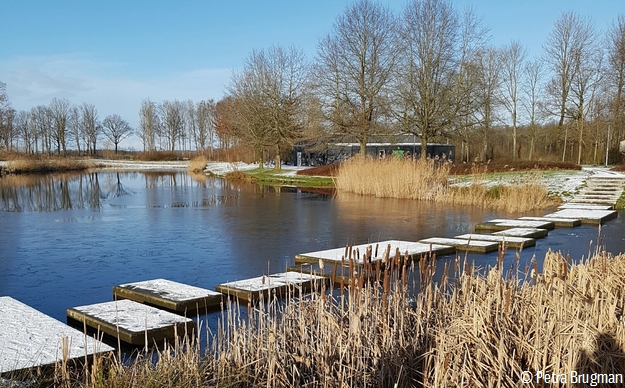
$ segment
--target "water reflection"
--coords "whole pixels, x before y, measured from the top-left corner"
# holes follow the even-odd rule
[[[88,173],[86,174],[69,174],[14,176],[8,176],[0,179],[0,211],[21,212],[48,212],[62,210],[87,208],[94,210],[100,209],[102,199],[106,198],[108,194],[101,184],[98,173]]]
[[[191,175],[179,171],[165,172],[161,171],[153,172],[100,172],[41,175],[29,175],[7,176],[0,178],[0,211],[11,212],[51,212],[63,210],[82,209],[99,210],[103,205],[103,200],[123,197],[133,194],[139,189],[151,189],[167,187],[174,190],[187,187],[206,188],[238,192],[242,190],[259,193],[274,190],[270,188],[260,188],[256,185],[247,185],[229,182],[218,179],[209,179],[206,175],[200,174]],[[164,204],[157,200],[157,207],[197,207],[218,206],[227,202],[233,196],[214,196],[191,202],[179,196],[179,200],[174,200],[170,203]],[[127,182],[131,182],[132,187],[127,187]],[[142,181],[143,185],[135,184]]]

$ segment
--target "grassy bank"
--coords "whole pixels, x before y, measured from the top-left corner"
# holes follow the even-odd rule
[[[463,185],[450,185],[449,180],[452,164],[442,161],[426,160],[412,161],[393,158],[378,160],[367,158],[353,158],[341,165],[336,178],[336,187],[338,192],[347,192],[380,197],[425,200],[454,204],[482,206],[514,212],[520,212],[554,206],[558,201],[549,195],[547,188],[541,183],[537,173],[526,173],[507,183],[489,186],[485,182],[490,181],[483,170],[476,169],[472,171],[471,179]]]
[[[479,273],[469,264],[457,259],[454,268],[445,268],[443,273],[456,272],[457,278],[445,277],[439,284],[431,280],[437,263],[423,261],[414,266],[405,266],[399,255],[389,259],[387,269],[380,274],[379,281],[369,285],[361,278],[353,278],[342,296],[320,291],[307,298],[263,305],[248,310],[249,317],[243,319],[235,305],[222,313],[218,329],[206,354],[200,354],[196,344],[176,344],[160,352],[158,363],[152,363],[150,355],[142,355],[131,365],[98,362],[84,375],[58,366],[54,379],[56,386],[97,387],[396,387],[519,387],[521,371],[552,373],[621,373],[625,368],[625,330],[622,323],[625,255],[612,256],[604,251],[581,263],[573,263],[570,258],[551,252],[544,257],[543,273],[538,273],[537,266],[502,270],[503,258],[487,273]],[[419,293],[410,294],[403,280],[411,269],[423,280]],[[542,381],[534,380],[533,386],[542,386]]]
[[[285,185],[303,187],[312,187],[323,188],[332,187],[334,183],[333,178],[329,177],[310,176],[295,174],[290,170],[260,169],[260,168],[242,171],[233,171],[226,174],[225,177],[228,180],[270,185]]]

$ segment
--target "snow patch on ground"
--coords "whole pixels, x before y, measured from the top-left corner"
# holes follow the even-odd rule
[[[138,161],[116,160],[110,160],[104,159],[102,160],[90,160],[87,162],[99,165],[106,169],[136,170],[160,170],[183,169],[187,169],[189,165],[190,161],[165,161],[161,162],[153,161]]]
[[[223,176],[229,173],[237,171],[247,171],[257,169],[259,168],[258,162],[250,164],[241,162],[208,162],[204,171],[209,172],[217,176]],[[288,177],[296,176],[298,171],[310,168],[311,167],[304,166],[282,165],[280,170],[275,170],[276,173],[282,176]],[[266,165],[265,168],[272,168],[272,165]]]

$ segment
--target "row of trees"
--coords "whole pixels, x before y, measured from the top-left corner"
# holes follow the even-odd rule
[[[410,0],[398,15],[373,0],[361,0],[350,5],[336,20],[330,32],[319,40],[316,56],[310,62],[299,48],[275,46],[251,51],[241,71],[235,72],[221,101],[143,101],[139,114],[139,126],[135,132],[142,141],[145,150],[206,150],[242,145],[254,150],[260,163],[267,151],[279,158],[289,152],[296,143],[323,146],[332,142],[347,141],[360,143],[362,151],[371,140],[391,140],[400,133],[419,137],[424,149],[431,141],[451,141],[459,147],[458,160],[493,158],[495,148],[513,158],[534,158],[537,152],[580,163],[592,153],[595,161],[600,150],[615,149],[625,130],[625,17],[620,15],[606,33],[600,33],[590,19],[571,13],[561,15],[544,43],[542,56],[528,59],[527,49],[515,40],[503,48],[489,45],[489,31],[471,10],[459,12],[450,0]],[[66,99],[53,99],[49,106],[38,106],[27,112],[12,111],[3,86],[0,95],[0,145],[11,149],[16,143],[29,152],[64,152],[73,145],[80,151],[94,152],[99,136],[104,135],[116,146],[134,131],[118,116],[110,116],[100,122],[93,105],[72,106]]]
[[[133,130],[128,123],[117,114],[106,116],[103,120],[99,120],[96,107],[91,104],[73,105],[66,99],[53,98],[49,105],[39,105],[28,111],[17,111],[11,108],[6,91],[5,84],[0,83],[0,132],[2,148],[9,150],[18,150],[28,153],[66,154],[69,149],[75,149],[79,154],[84,153],[92,154],[96,152],[98,143],[102,136],[106,137],[114,146],[116,152],[121,141],[132,135]]]
[[[66,154],[70,148],[81,154],[95,154],[99,143],[104,138],[109,140],[117,154],[119,144],[125,139],[135,134],[143,141],[144,151],[171,150],[211,150],[216,139],[215,124],[215,104],[213,100],[197,102],[165,101],[160,104],[147,100],[143,101],[139,114],[139,127],[136,131],[120,116],[116,114],[109,115],[100,120],[95,106],[91,104],[73,105],[66,99],[53,98],[49,105],[36,106],[29,111],[17,111],[12,109],[6,92],[6,85],[0,82],[0,149],[15,150],[31,153]]]
[[[419,136],[423,147],[433,140],[451,140],[460,145],[461,157],[466,160],[471,156],[484,160],[492,156],[496,131],[510,133],[508,154],[515,159],[522,153],[518,130],[523,130],[530,160],[534,154],[538,137],[548,153],[560,152],[564,161],[572,143],[577,145],[577,162],[581,164],[584,146],[598,145],[600,136],[607,142],[606,130],[612,129],[612,142],[605,145],[615,148],[624,131],[625,19],[622,15],[603,37],[589,19],[570,13],[562,14],[544,44],[544,54],[529,61],[526,48],[514,41],[505,47],[489,46],[488,31],[470,10],[460,14],[449,0],[411,0],[398,16],[383,6],[368,0],[362,0],[349,6],[333,25],[332,31],[319,41],[316,57],[309,64],[298,49],[276,47],[253,51],[247,59],[243,69],[232,78],[217,127],[219,132],[254,147],[260,160],[264,149],[274,148],[276,153],[298,141],[315,138],[321,141],[357,141],[362,148],[374,138],[378,139],[402,133]],[[601,128],[602,136],[588,133],[590,122]]]
[[[138,136],[143,141],[144,151],[167,150],[173,152],[177,149],[182,150],[191,150],[212,152],[217,139],[217,135],[215,130],[216,106],[214,100],[202,101],[195,103],[191,100],[183,101],[176,100],[172,101],[164,101],[158,104],[147,99],[142,102],[139,114],[139,125]]]

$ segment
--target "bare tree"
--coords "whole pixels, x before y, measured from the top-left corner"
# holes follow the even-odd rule
[[[301,127],[299,120],[299,115],[306,72],[303,52],[293,47],[287,49],[277,46],[273,46],[266,50],[254,50],[247,59],[241,72],[234,74],[232,81],[228,88],[230,94],[238,103],[235,118],[238,136],[246,143],[255,149],[260,166],[262,167],[264,150],[270,148],[275,151],[276,158],[275,169],[281,169],[280,153],[283,146],[291,147]]]
[[[41,139],[41,151],[45,153],[52,153],[52,137],[53,119],[49,107],[41,105],[31,109],[31,118],[32,118],[36,129],[35,134]],[[34,146],[37,150],[37,145]]]
[[[517,147],[517,131],[519,96],[519,90],[524,63],[526,55],[526,50],[518,41],[514,41],[502,51],[502,77],[503,95],[502,102],[506,109],[509,113],[513,131],[513,159],[515,160],[520,156]]]
[[[21,138],[24,152],[29,153],[34,153],[34,144],[35,140],[34,131],[34,126],[31,117],[30,112],[24,111],[18,111],[15,116],[14,121],[14,126],[18,137]]]
[[[577,70],[576,63],[576,58],[584,48],[595,36],[594,28],[588,19],[580,17],[571,12],[563,14],[555,23],[544,47],[545,53],[545,60],[553,74],[553,78],[550,80],[548,91],[551,96],[551,112],[558,117],[558,128],[565,131],[562,161],[565,160],[568,137],[568,127],[564,127],[571,88]]]
[[[534,153],[535,143],[537,135],[538,126],[537,122],[540,97],[540,89],[544,73],[543,72],[542,61],[538,60],[534,60],[534,61],[526,63],[524,70],[524,83],[523,87],[525,98],[523,99],[525,108],[529,118],[528,130],[530,141],[528,160],[532,160]]]
[[[82,132],[83,131],[86,144],[86,150],[92,152],[90,153],[95,154],[97,149],[97,143],[99,139],[102,128],[99,122],[96,106],[84,102],[80,107]]]
[[[50,112],[52,116],[54,125],[53,128],[53,138],[56,144],[57,153],[61,154],[61,150],[65,154],[67,150],[67,141],[66,134],[70,111],[70,102],[66,99],[61,99],[54,97],[50,104]]]
[[[180,138],[184,130],[185,120],[185,106],[181,101],[176,100],[172,101],[164,101],[160,106],[160,113],[163,126],[164,134],[168,140],[170,151],[174,152],[176,148],[176,144]]]
[[[330,34],[320,40],[318,45],[317,58],[312,79],[316,93],[322,105],[325,117],[331,125],[330,129],[334,135],[357,141],[360,145],[361,154],[365,153],[366,146],[372,136],[385,132],[388,126],[383,124],[391,118],[390,90],[398,53],[395,18],[387,8],[368,0],[361,0],[348,6],[345,12],[337,18]]]
[[[103,120],[102,125],[104,135],[115,145],[115,153],[119,152],[118,151],[118,144],[125,139],[131,135],[132,135],[133,131],[129,124],[118,115],[114,114],[108,116]]]
[[[0,81],[0,137],[2,141],[0,145],[1,146],[8,150],[12,149],[13,141],[16,137],[16,133],[13,122],[16,112],[11,106],[6,90],[6,84]]]
[[[603,58],[603,54],[596,42],[596,34],[593,32],[589,37],[584,46],[574,53],[574,69],[569,96],[569,106],[566,113],[575,121],[578,133],[578,156],[577,163],[581,165],[582,157],[582,151],[584,140],[584,129],[588,113],[591,107],[595,106],[595,97],[604,73],[602,68]]]
[[[501,81],[501,58],[500,51],[494,48],[487,48],[480,51],[476,57],[476,64],[475,68],[478,78],[476,92],[479,108],[476,112],[476,118],[478,122],[478,129],[481,135],[482,141],[482,148],[480,154],[481,162],[493,157],[489,153],[491,131],[494,123],[497,119],[496,115],[500,100],[498,93]]]
[[[156,140],[160,132],[160,123],[158,111],[156,104],[148,99],[147,99],[142,102],[139,114],[140,118],[139,131],[138,135],[142,140],[144,148],[144,151],[152,151],[156,150]]]
[[[77,106],[71,106],[69,110],[69,114],[68,127],[70,131],[74,138],[74,140],[78,154],[82,153],[81,152],[82,126],[80,114],[80,108]]]
[[[610,88],[612,100],[611,107],[611,116],[612,127],[614,130],[614,134],[613,138],[617,140],[621,139],[625,130],[625,32],[625,15],[619,15],[617,20],[611,27],[608,32],[608,52],[607,75],[606,79]]]
[[[404,11],[400,32],[400,39],[402,49],[398,69],[397,85],[396,90],[399,98],[396,104],[396,116],[403,132],[410,133],[420,137],[422,150],[421,157],[427,157],[427,145],[430,139],[450,127],[455,118],[455,109],[457,96],[456,81],[459,72],[460,60],[459,52],[461,25],[457,14],[449,0],[411,0]]]
[[[194,139],[197,149],[203,152],[208,149],[212,157],[212,150],[214,146],[215,136],[216,103],[211,99],[207,101],[201,101],[196,104],[197,125],[197,129],[194,135]]]
[[[227,96],[215,104],[215,129],[219,142],[219,148],[226,150],[236,145],[238,140],[236,135],[238,131],[236,126],[235,119],[237,106],[237,103],[234,98],[230,96]]]

